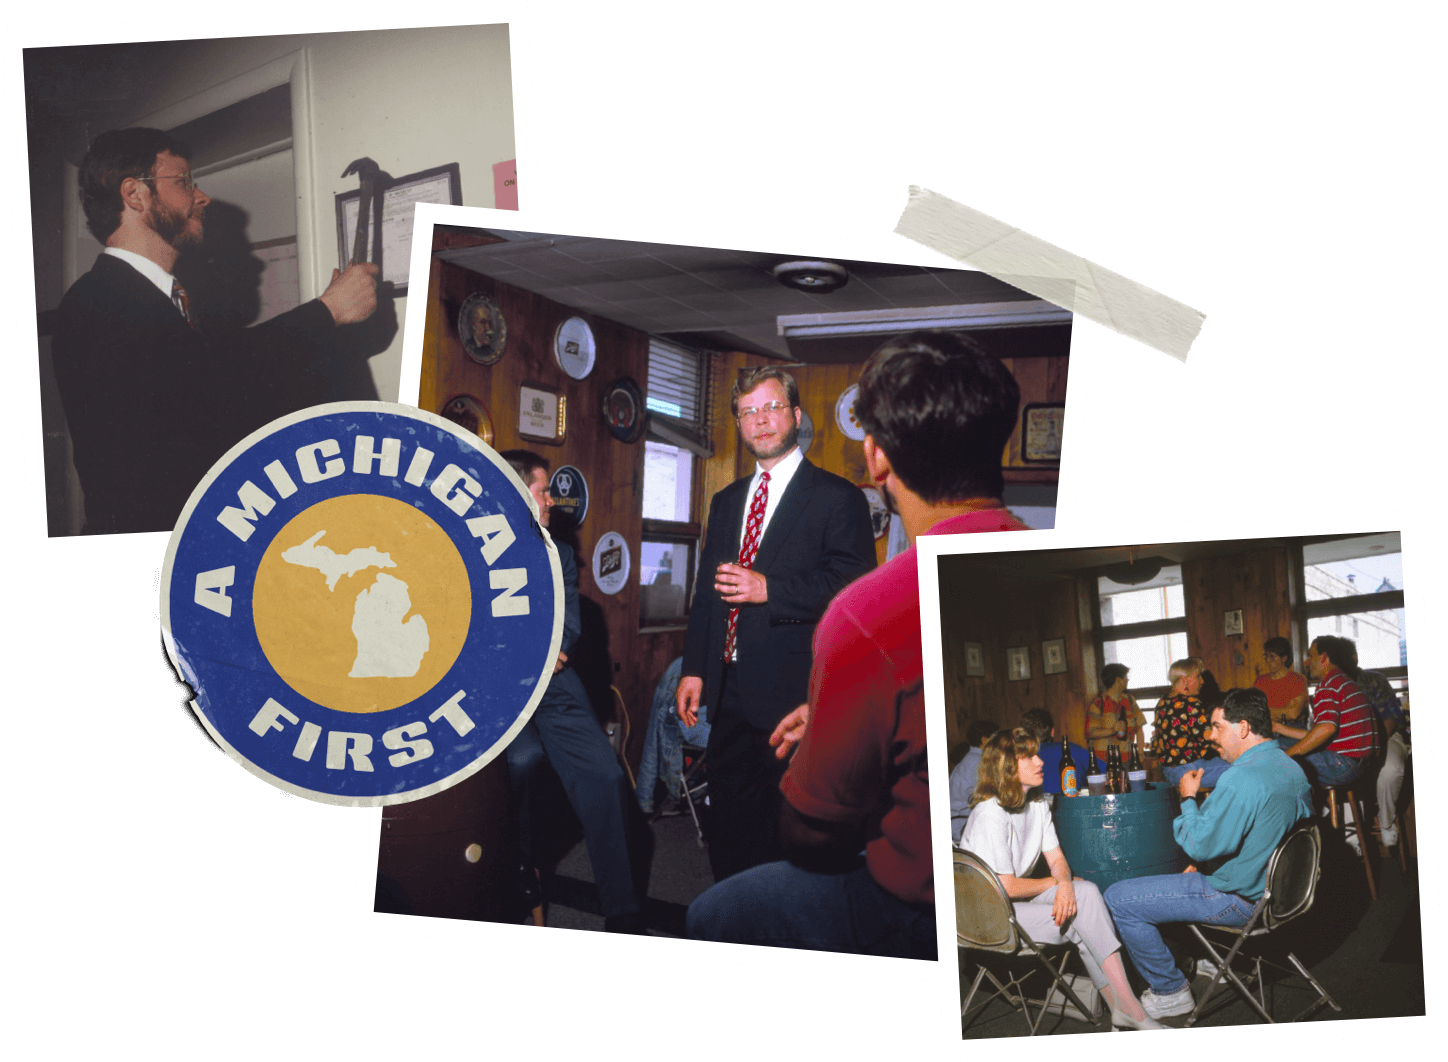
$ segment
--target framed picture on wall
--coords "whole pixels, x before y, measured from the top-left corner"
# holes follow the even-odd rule
[[[1042,642],[1043,673],[1047,675],[1063,673],[1067,670],[1066,657],[1065,638],[1061,638]]]
[[[1008,678],[1011,681],[1027,680],[1031,678],[1030,664],[1028,646],[1007,648]]]
[[[985,673],[983,649],[981,643],[965,642],[964,646],[965,664],[965,674],[969,677],[983,677]]]

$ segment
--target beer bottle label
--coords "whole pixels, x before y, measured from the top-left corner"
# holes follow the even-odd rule
[[[1074,767],[1066,767],[1062,772],[1061,779],[1062,791],[1065,796],[1072,797],[1077,796],[1077,784],[1076,773]]]

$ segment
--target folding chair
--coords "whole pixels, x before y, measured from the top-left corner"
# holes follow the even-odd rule
[[[682,746],[683,764],[680,780],[680,793],[695,826],[699,847],[705,846],[705,835],[698,809],[707,800],[708,784],[705,748],[685,742]]]
[[[1263,964],[1291,974],[1285,966],[1263,959],[1259,953],[1252,956],[1253,970],[1244,980],[1232,967],[1247,940],[1264,936],[1311,909],[1320,872],[1321,837],[1316,823],[1302,823],[1290,830],[1274,852],[1267,867],[1266,888],[1246,926],[1239,928],[1193,923],[1190,928],[1218,968],[1217,973],[1185,1023],[1190,1028],[1204,1011],[1216,987],[1224,978],[1230,981],[1245,1001],[1268,1023],[1275,1023],[1268,1009],[1262,970]],[[1290,950],[1286,956],[1293,966],[1318,994],[1318,998],[1289,1021],[1295,1022],[1304,1019],[1325,1003],[1338,1012],[1342,1009]],[[1225,938],[1233,938],[1232,947],[1223,957],[1204,934],[1204,930]],[[1256,985],[1257,996],[1251,992],[1251,985]]]
[[[1081,1001],[1064,972],[1074,944],[1037,945],[1019,924],[1012,904],[994,871],[972,852],[958,849],[953,853],[958,948],[1029,961],[1033,957],[1038,962],[1019,976],[1010,972],[1004,983],[977,958],[978,971],[961,1007],[963,1031],[972,1022],[964,1020],[983,979],[988,978],[996,990],[977,1007],[971,1021],[997,997],[1003,997],[1023,1014],[1033,1036],[1058,991],[1095,1025],[1100,1025],[1092,1010]],[[1025,981],[1043,969],[1052,980],[1040,1000],[1028,999],[1023,990]],[[1060,962],[1053,966],[1046,953],[1060,951]],[[1039,1002],[1039,1010],[1032,1020],[1031,1005]]]

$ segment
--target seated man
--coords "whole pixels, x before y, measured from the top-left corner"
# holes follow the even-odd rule
[[[1311,699],[1310,728],[1305,730],[1276,722],[1273,727],[1288,755],[1301,758],[1303,767],[1314,784],[1325,787],[1349,785],[1358,779],[1377,753],[1376,730],[1371,704],[1354,679],[1357,673],[1355,646],[1350,640],[1324,634],[1312,642],[1305,662],[1309,676],[1319,684]]]
[[[1002,505],[1001,451],[1015,424],[1020,390],[1007,368],[968,339],[948,333],[914,333],[887,341],[864,365],[854,412],[866,433],[863,446],[867,470],[901,518],[912,546],[878,570],[853,582],[835,597],[816,630],[809,702],[785,717],[770,739],[781,758],[799,744],[783,781],[779,833],[787,860],[756,866],[717,884],[689,906],[686,931],[696,939],[926,959],[936,959],[936,943],[916,539],[920,535],[1020,530],[1025,526]]]
[[[1302,769],[1272,741],[1272,724],[1265,693],[1258,689],[1230,690],[1223,705],[1212,711],[1210,739],[1230,765],[1199,809],[1195,801],[1203,771],[1198,767],[1180,780],[1181,812],[1173,824],[1174,839],[1195,863],[1180,875],[1157,875],[1119,881],[1108,888],[1104,896],[1130,958],[1150,986],[1142,997],[1143,1008],[1152,1019],[1188,1014],[1195,1006],[1187,979],[1177,967],[1158,927],[1163,924],[1194,922],[1237,927],[1247,924],[1265,889],[1266,869],[1271,855],[1291,827],[1310,814],[1310,788]]]
[[[521,876],[527,892],[534,888],[533,859],[532,785],[537,771],[545,761],[552,765],[581,824],[607,932],[646,933],[627,846],[628,794],[626,778],[592,708],[580,679],[567,660],[581,632],[576,565],[571,547],[557,543],[564,584],[563,637],[553,676],[530,721],[508,745],[505,755],[519,823],[520,844],[525,862]],[[500,453],[528,487],[539,510],[539,522],[547,528],[553,500],[549,492],[548,461],[529,450],[511,450]]]
[[[970,799],[976,788],[978,773],[984,744],[1000,727],[992,720],[979,720],[971,722],[967,730],[967,741],[970,749],[950,773],[951,834],[953,839],[958,842],[971,813]]]
[[[1357,676],[1357,683],[1376,713],[1385,741],[1385,755],[1376,784],[1377,816],[1381,844],[1386,847],[1397,844],[1396,806],[1404,781],[1409,749],[1406,738],[1406,718],[1398,697],[1386,677],[1376,671],[1360,670]],[[1348,844],[1360,855],[1358,836],[1354,830],[1347,834]],[[1345,811],[1351,817],[1351,807]]]
[[[1023,713],[1022,725],[1035,733],[1039,747],[1038,753],[1043,763],[1044,778],[1043,791],[1048,794],[1058,794],[1062,793],[1060,773],[1061,761],[1061,743],[1056,733],[1053,720],[1049,712],[1042,708],[1032,708]],[[1073,743],[1070,747],[1072,758],[1076,766],[1079,790],[1084,792],[1086,788],[1086,779],[1089,754],[1086,749]],[[952,815],[954,816],[954,794],[952,790]]]

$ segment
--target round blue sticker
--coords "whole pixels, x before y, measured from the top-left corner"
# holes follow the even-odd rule
[[[562,637],[563,586],[556,548],[538,522],[534,502],[505,461],[474,434],[414,407],[374,402],[345,402],[314,407],[275,421],[234,446],[194,491],[170,539],[162,579],[161,617],[167,653],[196,694],[192,706],[213,737],[242,766],[288,792],[329,803],[358,806],[397,804],[435,794],[480,770],[525,726],[552,676]]]

